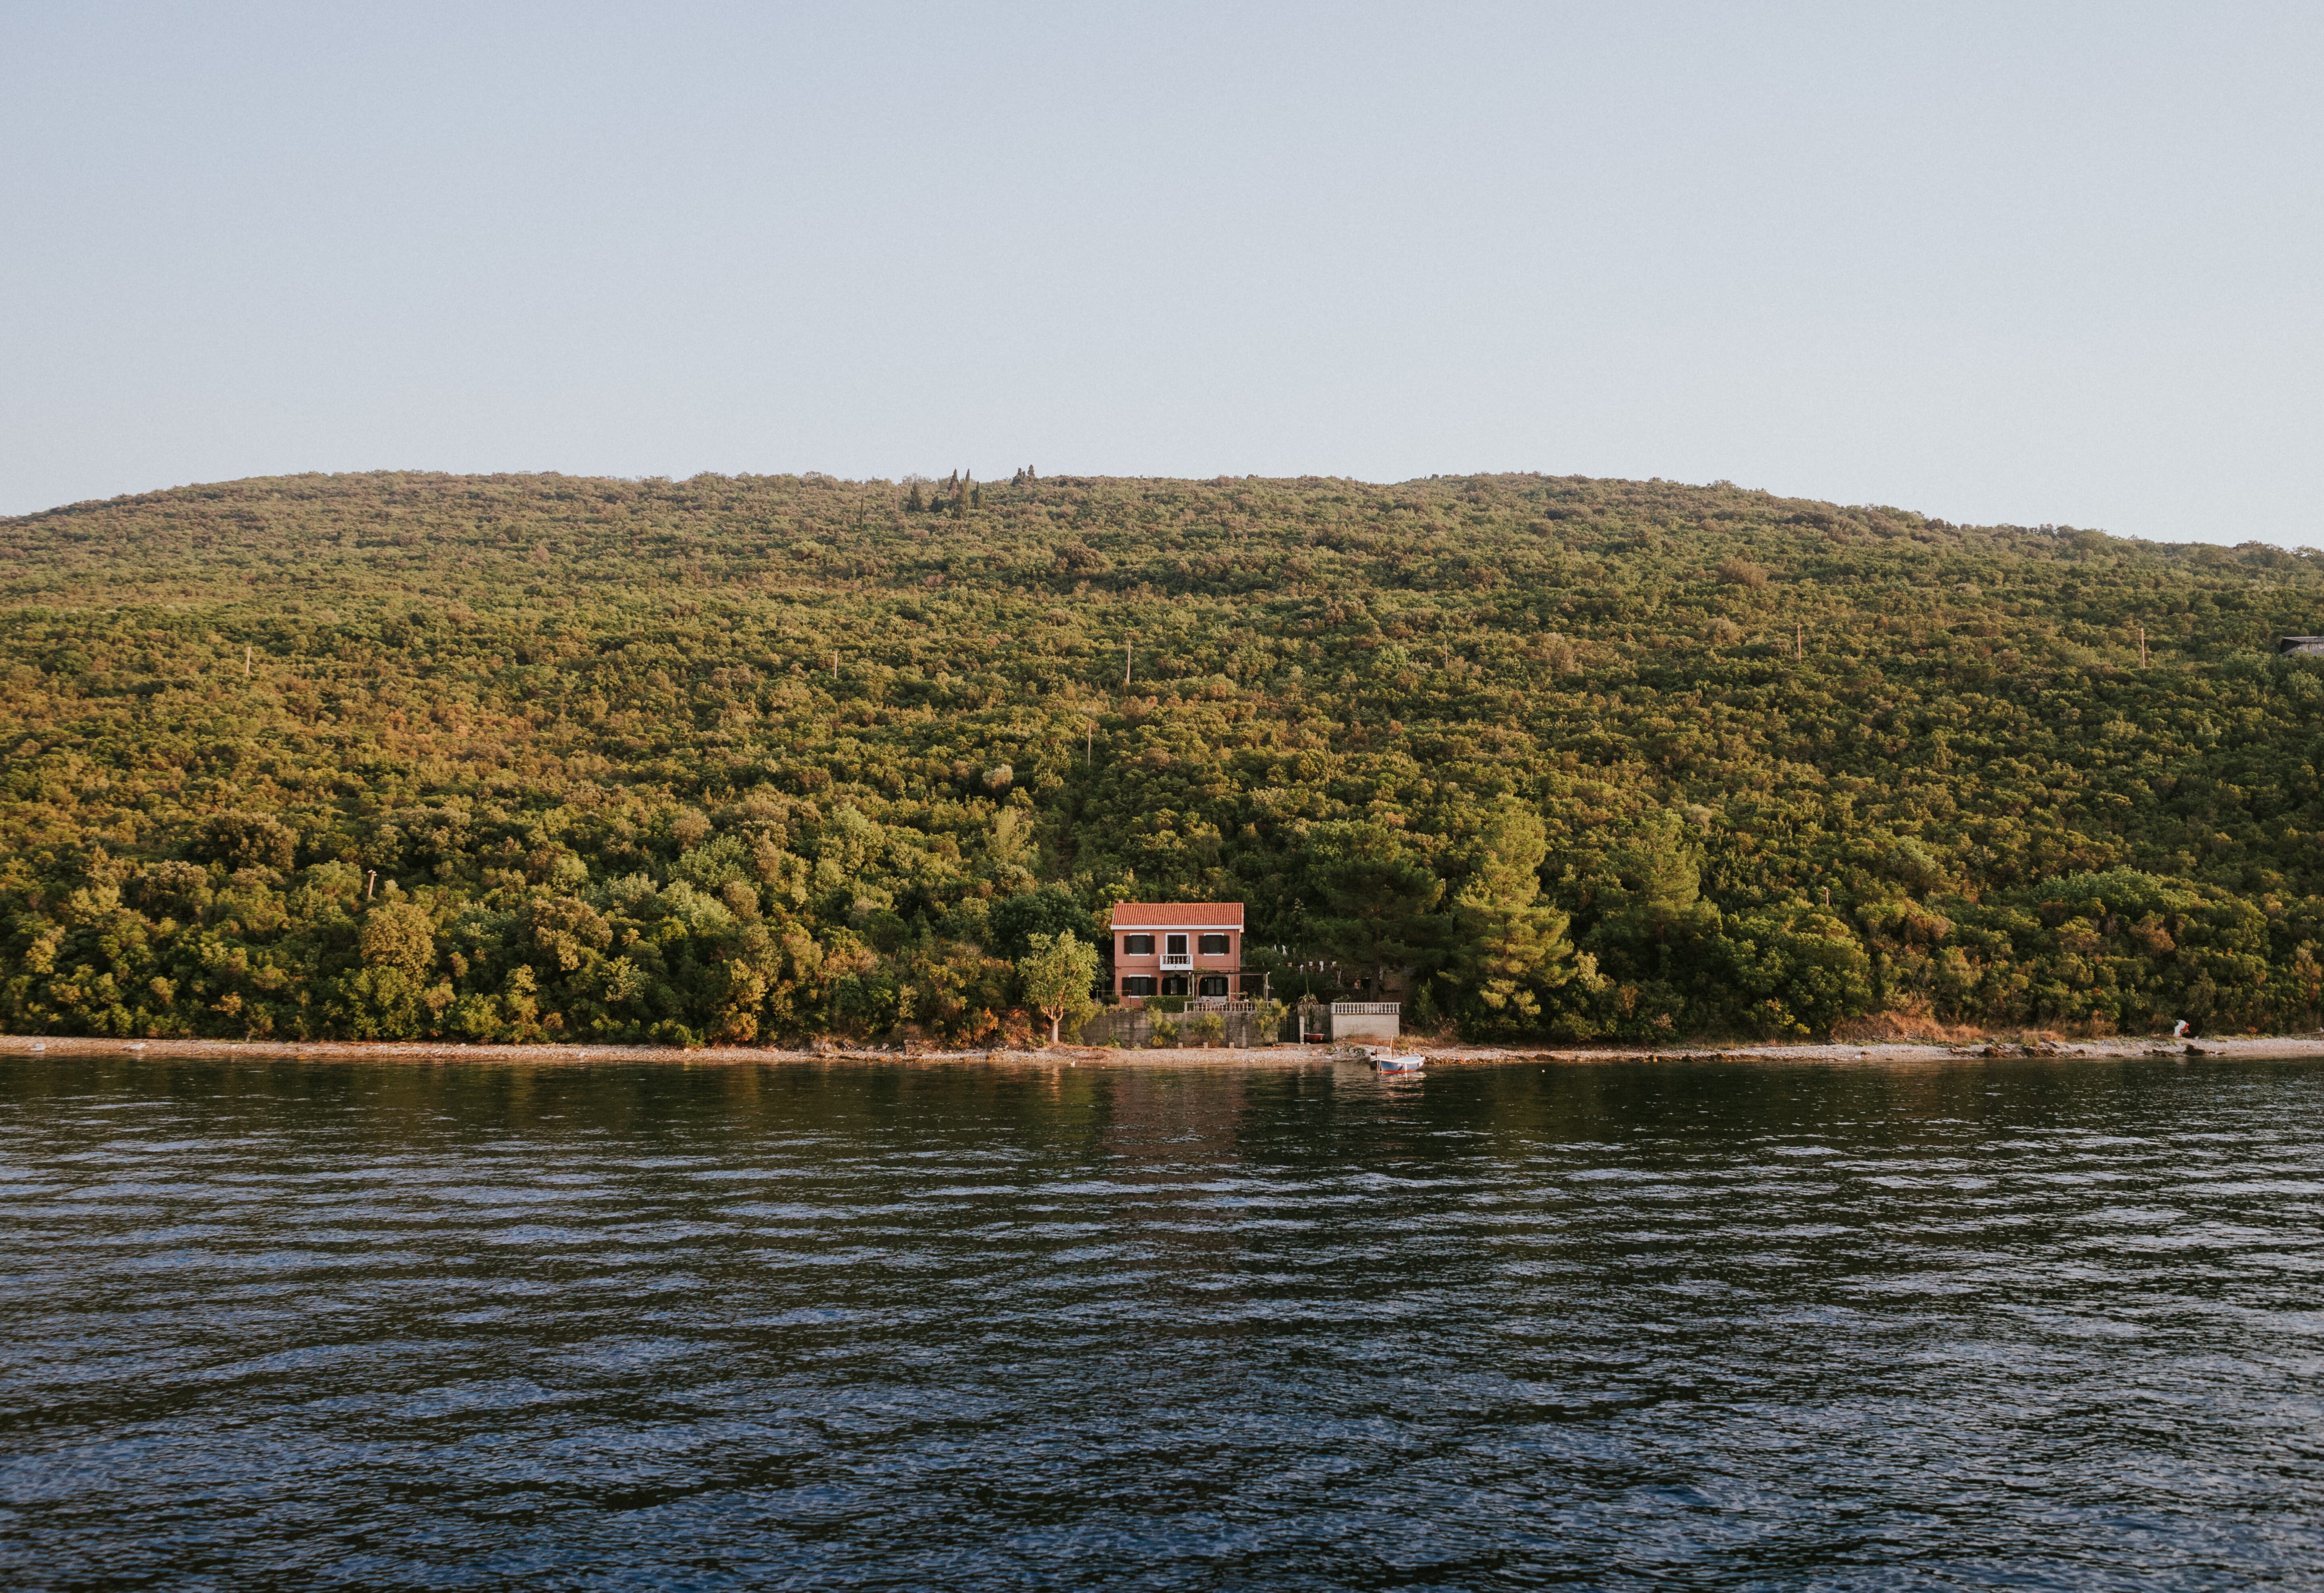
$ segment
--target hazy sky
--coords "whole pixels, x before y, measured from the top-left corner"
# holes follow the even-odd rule
[[[2315,542],[2324,442],[2324,5],[75,5],[0,2],[0,512],[245,474],[394,468],[650,475],[817,469],[854,477],[945,472],[1407,476],[1502,469],[1711,480],[1980,521],[2060,522],[2156,538]]]

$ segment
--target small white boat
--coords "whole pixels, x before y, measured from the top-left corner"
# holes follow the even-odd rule
[[[1382,1073],[1408,1074],[1421,1072],[1425,1067],[1425,1057],[1419,1053],[1395,1054],[1381,1051],[1373,1051],[1370,1054],[1377,1070]]]

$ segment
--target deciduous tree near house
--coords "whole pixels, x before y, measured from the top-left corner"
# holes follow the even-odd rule
[[[1028,1003],[1049,1023],[1051,1043],[1059,1042],[1061,1023],[1069,1020],[1078,1025],[1098,1008],[1091,991],[1102,970],[1096,949],[1068,930],[1056,934],[1035,933],[1028,937],[1029,953],[1016,964]]]

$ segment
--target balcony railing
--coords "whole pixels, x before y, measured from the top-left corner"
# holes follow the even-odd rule
[[[1160,967],[1165,971],[1187,971],[1193,968],[1193,958],[1187,954],[1173,955],[1166,953],[1160,959]]]

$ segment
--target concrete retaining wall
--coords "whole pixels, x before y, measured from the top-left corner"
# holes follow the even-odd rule
[[[1334,1004],[1330,1019],[1331,1038],[1336,1042],[1395,1045],[1400,1036],[1400,1014],[1396,1004],[1383,1003]]]

